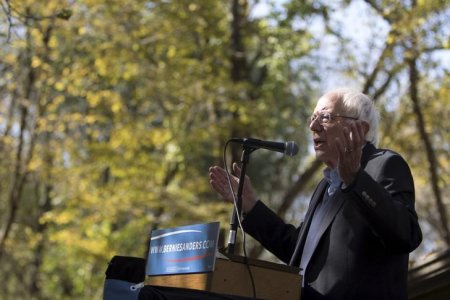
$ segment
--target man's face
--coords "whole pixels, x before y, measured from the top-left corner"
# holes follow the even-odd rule
[[[344,115],[341,100],[337,98],[335,94],[329,93],[331,94],[326,94],[319,99],[313,113],[314,119],[309,125],[312,135],[317,159],[323,162],[331,168],[335,168],[337,166],[338,156],[338,152],[336,148],[336,137],[343,137],[343,129],[349,120],[338,116]]]

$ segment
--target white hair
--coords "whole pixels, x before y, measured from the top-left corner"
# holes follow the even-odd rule
[[[365,136],[365,140],[377,146],[378,144],[379,113],[374,104],[373,100],[366,95],[356,90],[348,88],[341,88],[330,91],[330,93],[334,94],[341,102],[343,106],[343,112],[348,116],[358,118],[359,120],[367,122],[369,125],[369,130]]]

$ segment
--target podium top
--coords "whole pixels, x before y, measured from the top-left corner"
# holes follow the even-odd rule
[[[290,266],[283,264],[276,263],[252,258],[247,258],[243,256],[236,255],[222,252],[223,251],[219,251],[220,254],[224,256],[222,258],[227,259],[233,262],[236,262],[244,264],[248,264],[252,266],[261,267],[266,269],[270,269],[280,271],[287,272],[285,273],[299,274],[300,272],[300,268],[298,267]],[[221,256],[219,255],[218,254],[217,258],[221,258]]]

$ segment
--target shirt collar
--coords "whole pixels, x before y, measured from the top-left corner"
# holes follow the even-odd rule
[[[328,190],[327,191],[329,196],[333,195],[340,186],[342,182],[342,181],[339,176],[337,169],[332,169],[328,167],[324,169],[323,173],[325,178],[329,184]]]

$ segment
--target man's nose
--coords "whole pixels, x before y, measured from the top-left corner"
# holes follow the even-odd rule
[[[314,132],[318,132],[322,130],[323,128],[319,121],[319,118],[317,118],[315,119],[310,121],[309,126],[310,130]]]

